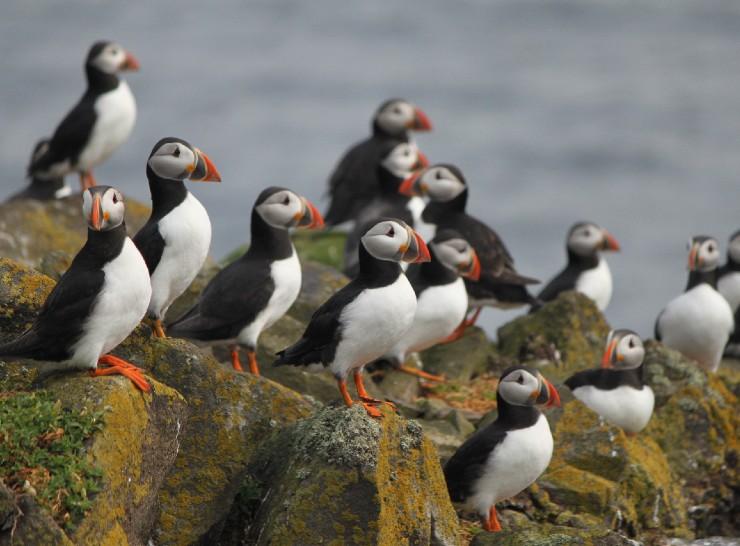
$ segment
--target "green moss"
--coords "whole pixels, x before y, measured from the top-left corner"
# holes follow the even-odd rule
[[[101,471],[86,460],[84,442],[97,431],[102,429],[102,412],[90,412],[83,408],[80,412],[65,410],[47,392],[40,391],[33,393],[13,393],[0,397],[0,475],[3,481],[18,492],[32,487],[40,504],[50,511],[56,522],[71,530],[92,506],[90,496],[100,490]]]

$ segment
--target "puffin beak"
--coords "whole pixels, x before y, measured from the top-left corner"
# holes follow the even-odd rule
[[[297,214],[295,218],[296,222],[296,227],[300,227],[310,229],[321,229],[324,225],[324,220],[318,209],[308,200],[302,197],[301,198],[303,205],[303,212]]]
[[[605,230],[603,230],[603,239],[601,247],[602,250],[613,251],[620,251],[620,246],[616,239],[609,233]]]
[[[93,196],[93,200],[89,222],[90,225],[94,230],[99,231],[101,230],[104,216],[102,208],[102,203],[100,195],[97,194]]]
[[[619,339],[612,339],[609,343],[602,357],[601,368],[607,369],[609,368],[613,368],[614,356],[617,346]]]
[[[419,183],[423,170],[419,170],[408,177],[402,182],[398,189],[398,192],[403,195],[411,197],[418,195],[423,195],[423,186]]]
[[[429,262],[431,258],[428,248],[422,237],[417,232],[410,228],[407,229],[409,236],[408,243],[399,248],[401,260],[410,263],[416,263]]]
[[[123,62],[120,66],[119,70],[137,71],[140,69],[140,65],[138,61],[131,53],[127,52],[125,58]]]
[[[462,268],[460,272],[462,276],[469,279],[474,281],[478,281],[480,277],[481,269],[481,265],[477,253],[473,250],[470,262]]]
[[[694,243],[691,247],[688,258],[688,267],[689,271],[694,271],[701,268],[702,262],[698,252],[699,248],[698,244]]]
[[[540,382],[540,388],[537,393],[536,402],[538,404],[544,404],[545,407],[551,407],[555,406],[560,407],[561,403],[558,391],[555,388],[551,383],[539,374]]]
[[[417,163],[413,166],[414,170],[417,170],[425,168],[430,164],[427,156],[420,150],[418,150],[417,155]]]
[[[415,108],[414,113],[414,119],[407,124],[407,129],[419,131],[429,131],[432,129],[432,125],[427,115],[419,108]]]
[[[220,174],[214,164],[206,154],[196,148],[195,150],[196,156],[196,163],[191,168],[189,179],[193,181],[204,182],[220,182],[221,178]]]

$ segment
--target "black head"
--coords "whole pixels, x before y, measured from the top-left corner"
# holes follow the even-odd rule
[[[87,221],[89,228],[95,231],[109,231],[121,225],[124,220],[125,208],[122,194],[114,187],[98,185],[87,189],[83,194],[83,214]]]
[[[408,130],[419,131],[428,131],[432,129],[431,123],[425,113],[420,109],[411,103],[403,99],[390,99],[381,104],[373,116],[373,128],[374,132],[392,136],[400,136],[405,134]]]
[[[413,142],[391,141],[383,144],[380,153],[380,161],[378,165],[379,173],[379,179],[382,186],[389,185],[388,190],[396,193],[401,183],[414,173],[427,166],[428,162],[427,158],[418,148]]]
[[[399,192],[410,196],[415,195],[428,196],[432,202],[448,203],[458,200],[466,201],[467,195],[467,184],[464,176],[459,168],[450,164],[435,164],[413,174],[402,183]]]
[[[428,262],[430,258],[429,251],[422,237],[402,220],[389,218],[380,220],[361,237],[361,245],[370,255],[379,260],[388,261],[414,263]]]
[[[437,260],[446,267],[456,272],[457,274],[475,281],[479,280],[481,268],[480,262],[476,252],[466,239],[459,233],[452,229],[441,229],[436,234],[434,238],[429,245],[433,258]]]
[[[104,74],[113,75],[123,71],[137,71],[139,68],[139,64],[135,57],[118,44],[110,41],[98,41],[93,44],[88,53],[85,63],[86,68],[94,70]]]
[[[570,228],[567,236],[566,243],[568,252],[583,257],[595,256],[602,251],[616,251],[620,250],[619,242],[606,230],[592,222],[578,222]]]
[[[602,358],[601,365],[602,368],[612,368],[621,370],[634,369],[642,365],[645,355],[645,351],[643,343],[640,337],[636,332],[626,329],[614,329],[609,333]]]
[[[306,198],[288,189],[280,187],[269,187],[261,192],[254,204],[253,211],[261,217],[270,226],[281,229],[288,229],[294,227],[302,227],[310,229],[317,229],[323,227],[324,223],[321,215],[317,208]]]
[[[548,381],[537,371],[531,368],[523,366],[513,366],[504,371],[501,375],[497,390],[498,395],[508,404],[516,406],[528,406],[543,405],[548,407],[560,405],[559,394],[552,384]]]
[[[702,235],[691,237],[688,244],[688,269],[693,272],[710,272],[715,270],[719,266],[720,258],[720,248],[718,242],[714,237]]]
[[[153,148],[147,162],[148,167],[159,179],[181,181],[187,179],[200,182],[221,182],[221,176],[213,163],[207,155],[184,140],[176,137],[166,137],[157,142]]]
[[[740,229],[731,236],[728,245],[728,260],[732,263],[736,264],[740,264]]]

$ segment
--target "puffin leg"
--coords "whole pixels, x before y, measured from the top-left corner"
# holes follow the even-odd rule
[[[231,357],[233,369],[239,372],[244,372],[240,362],[239,353],[239,348],[236,344],[230,347],[231,351]]]
[[[500,523],[498,519],[496,509],[494,504],[489,510],[488,517],[483,521],[483,525],[485,530],[491,532],[497,532],[502,530]]]
[[[438,382],[445,382],[446,380],[445,376],[431,374],[419,369],[412,366],[402,365],[398,367],[399,372],[400,371],[420,378]]]
[[[152,325],[154,336],[158,338],[166,338],[166,337],[162,324],[162,320],[160,319],[155,319],[153,322],[153,327]]]
[[[119,358],[112,355],[104,355],[99,358],[98,363],[109,367],[99,368],[90,371],[90,376],[94,377],[110,375],[122,375],[127,378],[140,390],[144,392],[151,392],[151,387],[139,368]]]
[[[475,324],[478,319],[482,309],[481,307],[478,307],[470,317],[466,317],[454,331],[446,338],[439,343],[441,344],[445,344],[453,342],[463,337],[464,333],[467,328],[471,327]]]
[[[247,353],[249,365],[250,372],[254,375],[259,377],[260,375],[259,369],[256,356],[256,352],[253,350],[248,350]]]
[[[341,378],[337,378],[337,382],[339,390],[343,398],[344,403],[348,407],[352,407],[354,403],[347,389],[346,380]]]
[[[81,186],[83,193],[87,188],[93,187],[97,185],[96,181],[91,171],[85,171],[80,174],[80,178]]]
[[[357,392],[360,399],[363,403],[363,405],[372,405],[385,404],[395,411],[396,411],[396,406],[392,402],[380,400],[369,395],[364,386],[363,378],[361,369],[356,369],[353,373],[354,380]]]

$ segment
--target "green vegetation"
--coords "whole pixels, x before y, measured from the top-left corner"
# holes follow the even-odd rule
[[[346,234],[335,231],[312,231],[296,230],[292,235],[292,239],[301,260],[314,261],[334,268],[341,271],[343,264],[343,257]],[[247,250],[248,246],[244,245],[232,251],[220,261],[221,266],[225,266],[237,259]]]
[[[84,456],[84,442],[102,427],[102,412],[88,412],[84,409],[77,414],[66,410],[45,391],[23,392],[0,394],[0,479],[8,486],[18,492],[35,492],[36,500],[49,511],[56,521],[68,530],[73,529],[91,506],[90,496],[100,490],[101,472],[90,464]]]

